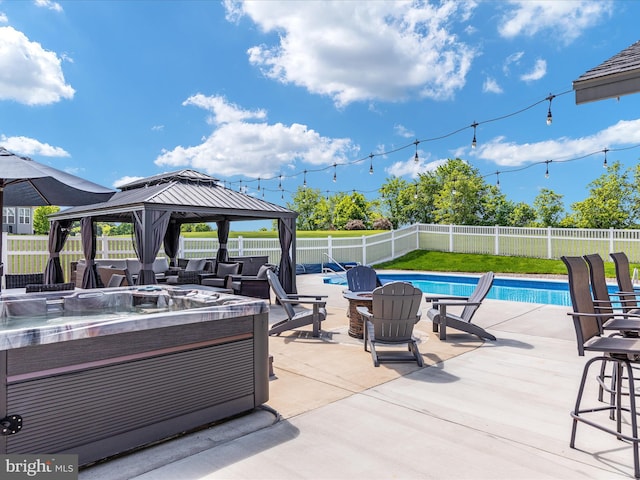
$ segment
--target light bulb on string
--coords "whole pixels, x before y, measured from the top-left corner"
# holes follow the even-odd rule
[[[240,180],[239,183],[239,190],[237,190],[241,193],[243,193],[242,180]]]
[[[607,157],[607,153],[609,150],[610,149],[606,148],[602,151],[604,152],[604,157],[603,168],[607,169],[608,168]]]
[[[306,177],[307,171],[305,168],[303,178],[303,187],[306,188],[307,186],[307,182]]]
[[[477,144],[476,135],[476,129],[478,125],[478,123],[474,121],[474,122],[471,126],[473,127],[474,131],[473,137],[471,145],[472,148],[476,148]]]
[[[417,199],[418,197],[418,185],[416,182],[415,188],[414,199]]]
[[[372,175],[373,175],[374,172],[373,165],[372,161],[374,156],[375,155],[371,154],[369,155],[370,159],[370,165],[369,174]]]
[[[279,175],[279,180],[278,189],[280,190],[284,189],[282,187],[282,175]]]
[[[555,99],[555,95],[551,94],[545,99],[549,101],[548,111],[546,119],[546,124],[551,126],[553,119],[551,111],[551,104],[554,97]]]
[[[334,167],[333,182],[335,183],[337,180],[337,163],[334,162],[333,167]]]
[[[551,161],[552,160],[548,160],[544,162],[546,163],[546,165],[545,178],[549,178],[549,166],[548,166]]]
[[[499,178],[500,172],[498,171],[496,171],[496,178],[497,176],[496,186],[499,190],[500,188],[500,182]]]
[[[419,141],[416,139],[414,142],[416,149],[414,157],[414,163],[419,163],[418,148]]]
[[[261,191],[260,178],[259,176],[258,178],[258,182],[257,191],[259,192]]]

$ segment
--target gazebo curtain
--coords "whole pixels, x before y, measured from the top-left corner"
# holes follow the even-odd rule
[[[216,262],[226,262],[229,258],[227,246],[230,228],[230,224],[229,220],[224,219],[226,220],[216,221],[218,233],[219,248],[216,257]]]
[[[134,240],[137,255],[141,265],[136,284],[141,285],[156,284],[157,282],[155,274],[153,270],[153,263],[157,255],[166,233],[170,218],[170,212],[153,210],[150,211],[145,210],[134,212],[133,216]]]
[[[44,270],[43,282],[46,284],[64,283],[64,275],[60,260],[60,253],[70,233],[71,220],[61,220],[52,222],[49,234],[48,243],[48,249],[50,257]]]
[[[83,217],[81,220],[81,237],[86,267],[83,274],[82,283],[81,287],[85,289],[96,288],[98,284],[97,279],[97,273],[95,267],[96,245],[96,234],[92,217]]]
[[[177,222],[173,221],[170,221],[167,226],[166,232],[164,236],[164,242],[163,242],[165,254],[169,257],[169,266],[177,266],[177,260],[176,258],[178,253],[180,236],[181,225]]]
[[[283,288],[288,294],[296,294],[296,288],[294,278],[295,272],[290,254],[291,247],[295,233],[295,218],[286,218],[282,219],[278,219],[279,238],[281,247],[281,260],[280,260],[278,277]]]

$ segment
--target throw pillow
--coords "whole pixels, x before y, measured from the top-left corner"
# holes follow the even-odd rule
[[[205,259],[190,259],[188,262],[186,268],[185,266],[185,271],[197,271],[204,270],[204,266],[206,261]]]
[[[260,267],[256,276],[258,279],[267,279],[267,271],[272,270],[274,268],[270,265],[266,264],[261,266]]]
[[[238,263],[229,263],[227,264],[223,263],[219,263],[217,269],[216,277],[222,278],[228,275],[233,275],[237,274],[238,268]]]

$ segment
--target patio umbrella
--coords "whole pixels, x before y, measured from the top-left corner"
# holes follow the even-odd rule
[[[91,204],[107,201],[115,192],[107,188],[46,165],[37,162],[29,158],[19,156],[0,146],[0,232],[2,232],[2,217],[3,207],[10,206],[43,206],[47,205],[66,206],[74,206]],[[2,256],[2,247],[0,241],[0,278],[3,274],[4,266],[1,262]]]

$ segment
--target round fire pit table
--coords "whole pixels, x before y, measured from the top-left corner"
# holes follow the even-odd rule
[[[349,316],[349,327],[348,334],[353,337],[363,339],[363,321],[361,316],[357,311],[357,307],[362,306],[372,309],[372,292],[353,292],[346,289],[343,293],[343,297],[349,301],[348,318]]]

